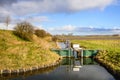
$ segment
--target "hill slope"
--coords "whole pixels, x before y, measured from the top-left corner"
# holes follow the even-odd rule
[[[26,41],[25,41],[14,35],[12,31],[10,31],[0,30],[0,52],[1,50],[0,55],[0,70],[7,69],[11,69],[11,70],[23,68],[27,68],[35,66],[42,66],[46,64],[50,64],[55,62],[59,57],[58,55],[54,53],[49,50],[51,47],[55,45],[54,43],[46,41],[45,39],[38,38],[37,36],[33,35],[33,40],[32,42]]]

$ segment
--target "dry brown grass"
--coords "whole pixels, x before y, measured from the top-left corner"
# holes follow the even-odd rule
[[[3,69],[9,69],[13,70],[14,69],[29,68],[35,66],[42,66],[46,64],[51,64],[56,61],[59,57],[60,56],[50,51],[50,48],[54,46],[52,45],[56,43],[46,41],[45,39],[38,38],[38,37],[34,35],[33,38],[33,42],[24,41],[17,37],[11,32],[13,31],[1,31],[0,29],[0,52],[1,50],[0,55],[0,70]]]

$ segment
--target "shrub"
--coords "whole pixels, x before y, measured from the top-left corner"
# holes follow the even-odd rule
[[[56,41],[55,42],[58,40],[57,36],[52,36],[52,41]]]
[[[42,37],[42,38],[47,36],[51,36],[51,34],[46,32],[47,31],[40,29],[42,30],[38,29],[34,31],[36,32],[35,33],[38,37]]]
[[[22,23],[18,23],[16,27],[14,28],[15,32],[16,35],[25,40],[31,41],[32,39],[33,34],[34,32],[34,28],[30,23],[26,22],[20,22]]]

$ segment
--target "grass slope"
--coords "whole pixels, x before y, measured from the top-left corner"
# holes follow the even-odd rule
[[[0,30],[0,70],[7,69],[11,69],[11,70],[24,68],[28,68],[36,66],[42,66],[46,64],[50,64],[55,62],[59,57],[58,55],[50,51],[50,47],[51,48],[56,45],[52,42],[49,42],[47,41],[51,39],[43,39],[36,37],[38,36],[33,35],[33,40],[32,42],[26,41],[25,41],[14,35],[12,31],[10,31]]]
[[[98,59],[102,61],[101,62],[105,63],[107,65],[112,69],[115,71],[120,72],[120,40],[74,40],[71,42],[75,43],[79,43],[81,47],[82,46],[83,46],[87,48],[88,49],[95,49],[102,50],[97,56]]]

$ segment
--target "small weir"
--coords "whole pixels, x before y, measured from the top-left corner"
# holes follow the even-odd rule
[[[61,49],[50,49],[53,51],[60,55],[60,56],[65,57],[72,57],[76,58],[83,57],[92,57],[96,56],[99,51],[100,50],[98,50],[84,49],[80,48],[79,44],[73,44],[71,48],[71,45],[68,46],[68,43],[67,45],[64,43],[59,43],[59,44],[61,47]]]
[[[73,53],[75,52],[71,49],[70,50],[66,48],[62,48],[62,51],[59,52],[58,50],[54,51],[60,55],[61,55],[60,52],[65,54],[61,56],[67,56],[69,55],[69,57],[65,58],[63,58],[62,62],[58,65],[48,68],[37,70],[34,71],[21,74],[17,74],[5,75],[0,75],[0,80],[115,80],[115,79],[105,68],[101,66],[92,58],[88,58],[80,57],[82,58],[75,57],[77,58],[70,57],[72,54],[72,56],[76,55],[77,57],[76,53],[78,52]],[[66,46],[62,43],[59,44],[64,47]],[[69,54],[66,53],[70,53],[70,56]]]

